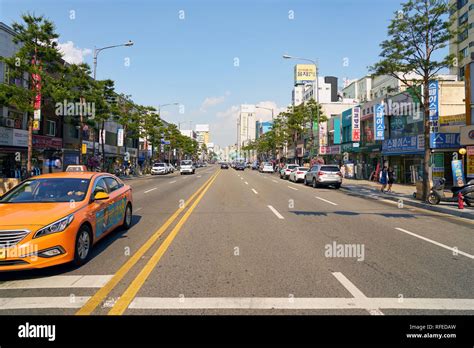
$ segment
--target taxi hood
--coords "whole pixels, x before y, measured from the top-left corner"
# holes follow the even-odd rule
[[[26,228],[28,226],[45,226],[70,214],[82,206],[85,202],[76,202],[74,206],[68,202],[49,202],[47,203],[0,203],[0,228],[15,226],[18,228],[22,226]]]

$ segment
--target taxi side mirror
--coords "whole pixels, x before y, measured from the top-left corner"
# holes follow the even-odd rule
[[[94,196],[94,200],[104,200],[109,199],[109,195],[105,192],[99,191],[101,192],[97,192]]]

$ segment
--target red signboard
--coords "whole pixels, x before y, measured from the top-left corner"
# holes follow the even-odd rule
[[[49,148],[56,149],[61,149],[62,147],[62,138],[50,137],[47,136],[33,135],[33,148],[36,149],[45,149]]]

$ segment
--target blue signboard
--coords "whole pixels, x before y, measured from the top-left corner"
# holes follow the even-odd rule
[[[460,160],[455,160],[451,162],[453,178],[453,182],[454,186],[460,187],[465,185],[466,184],[463,171],[462,161]]]
[[[431,81],[430,80],[428,89],[429,95],[429,120],[432,121],[438,121],[438,81]]]
[[[337,117],[337,118],[334,119],[334,139],[333,143],[336,144],[340,144],[341,142],[341,119]]]
[[[430,136],[430,148],[459,148],[460,146],[460,134],[458,133],[431,133]]]
[[[420,142],[419,136],[409,136],[405,137],[384,140],[382,144],[382,154],[412,154],[423,153],[423,149],[422,142]]]
[[[375,107],[375,118],[374,122],[375,134],[374,140],[384,140],[384,132],[385,128],[384,119],[384,105],[382,104],[377,104]]]
[[[169,145],[170,143],[171,142],[164,139],[161,139],[161,144],[165,145]]]

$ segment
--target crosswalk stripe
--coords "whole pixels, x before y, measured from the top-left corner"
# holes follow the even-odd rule
[[[4,298],[0,298],[0,310],[25,309],[40,309],[63,308],[74,308],[74,309],[82,307],[86,303],[90,297],[86,296],[72,296],[60,297],[20,297]]]
[[[1,282],[0,285],[0,290],[15,289],[24,289],[57,288],[100,288],[106,284],[114,275],[58,275],[60,276],[55,276],[31,279],[17,280]]]

